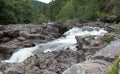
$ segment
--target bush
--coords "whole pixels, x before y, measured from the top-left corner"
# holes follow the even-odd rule
[[[119,17],[120,17],[120,0],[111,0],[111,2],[112,2],[114,6],[113,13]]]
[[[120,35],[120,23],[116,24],[114,24],[114,27],[117,29],[113,32],[116,34]]]
[[[119,67],[120,57],[119,58],[115,60],[112,67],[107,70],[107,74],[118,74]]]
[[[119,24],[115,24],[114,27],[116,28],[120,28],[120,22]]]
[[[48,21],[47,17],[43,14],[38,14],[40,15],[37,15],[33,22],[36,23],[40,23],[38,24],[44,23]]]
[[[97,12],[97,16],[101,21],[105,21],[108,17],[109,16],[105,13],[101,12]]]

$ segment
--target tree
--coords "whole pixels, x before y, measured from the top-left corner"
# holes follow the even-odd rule
[[[57,19],[58,18],[56,18],[60,11],[67,2],[71,0],[53,0],[52,2],[48,4],[46,12],[47,17],[51,20],[53,20],[53,21]]]
[[[74,18],[75,12],[74,13],[74,8],[72,4],[72,1],[68,1],[66,5],[62,8],[57,17],[57,18],[61,20],[65,20]]]
[[[2,24],[15,23],[16,23],[16,19],[15,14],[12,10],[13,10],[13,6],[14,6],[12,2],[13,1],[7,0],[0,0],[0,23]]]
[[[112,2],[114,6],[113,13],[119,17],[120,17],[120,0],[111,0],[111,4]]]
[[[45,19],[45,16],[43,18],[43,16],[40,11],[41,10],[41,6],[39,9],[39,6],[36,10],[36,8],[33,4],[32,1],[28,0],[0,0],[0,9],[1,7],[0,12],[0,24],[8,24],[12,23],[10,24],[19,23],[34,23],[35,21],[38,22],[38,21],[40,22],[38,23],[43,22],[42,20],[40,21],[38,19],[38,18],[41,19],[39,18],[43,19],[41,18]],[[44,21],[45,22],[45,20]]]

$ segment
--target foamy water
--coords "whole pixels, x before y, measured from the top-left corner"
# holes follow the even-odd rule
[[[92,27],[86,26],[81,28],[75,27],[73,28],[63,34],[65,37],[62,37],[51,42],[46,43],[38,45],[37,45],[34,47],[29,48],[25,48],[21,49],[13,54],[9,60],[5,60],[4,62],[10,62],[8,63],[18,62],[22,62],[29,57],[33,55],[34,55],[35,50],[36,51],[40,51],[41,50],[46,53],[49,52],[60,50],[64,49],[69,48],[73,50],[77,50],[76,46],[77,40],[76,42],[75,36],[83,36],[94,35],[103,36],[108,32],[106,31],[102,28],[96,27]]]

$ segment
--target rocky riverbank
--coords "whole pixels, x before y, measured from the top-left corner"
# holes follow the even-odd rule
[[[92,42],[90,42],[91,44],[94,43],[95,46],[88,45],[88,46],[92,47],[88,49],[88,48],[83,47],[82,50],[77,51],[73,51],[68,49],[64,50],[50,52],[46,53],[40,52],[35,53],[34,55],[30,57],[22,63],[11,63],[13,64],[7,63],[2,63],[0,66],[0,70],[4,71],[4,74],[10,74],[8,73],[15,74],[19,74],[17,73],[24,74],[63,74],[74,74],[72,73],[79,74],[88,74],[92,73],[99,74],[105,74],[108,67],[112,65],[112,63],[117,57],[116,55],[120,56],[119,55],[119,50],[118,48],[120,47],[119,42],[120,44],[120,40],[115,40],[114,42],[110,42],[112,43],[106,47],[102,49],[98,47],[99,48],[94,48],[98,46],[98,43]],[[82,46],[86,46],[84,45],[87,43],[83,42]],[[117,51],[113,50],[116,49],[117,49]],[[77,43],[80,45],[81,47],[81,44]],[[84,38],[85,39],[89,37]],[[79,41],[81,39],[80,37]],[[88,42],[90,41],[85,41]],[[91,38],[90,36],[89,38]],[[110,53],[107,53],[108,52]]]
[[[82,38],[78,36],[78,38],[76,35],[76,39],[78,44],[78,51],[73,51],[69,49],[56,51],[45,53],[41,52],[37,52],[32,56],[25,60],[24,62],[20,63],[2,63],[0,64],[0,68],[1,74],[3,71],[3,74],[63,74],[105,74],[106,69],[110,66],[111,66],[113,61],[119,56],[119,45],[120,41],[116,39],[119,39],[119,36],[108,34],[103,37],[97,36],[98,37],[90,36],[89,36]],[[51,23],[40,25],[10,25],[6,26],[0,25],[0,42],[0,52],[3,57],[7,54],[9,54],[8,57],[14,51],[19,48],[27,47],[31,47],[35,45],[35,44],[42,43],[52,40],[53,40],[61,36],[62,36],[62,34],[73,26],[74,25],[70,25],[67,23],[62,23],[54,22],[56,23]],[[112,30],[116,30],[113,26],[107,23],[106,22],[107,25],[104,24],[106,23],[96,22],[89,22],[91,23],[77,24],[74,26],[80,27],[84,25],[87,26],[87,25],[92,26],[96,26],[104,28],[108,31],[110,32]],[[106,41],[108,43],[110,42],[112,43],[106,47]],[[118,51],[113,50],[113,49],[117,49]],[[112,41],[113,41],[115,42],[111,42]]]
[[[47,24],[48,23],[41,25],[27,24],[23,24],[7,25],[0,25],[0,56],[4,57],[5,58],[9,57],[15,50],[16,52],[16,49],[18,49],[26,47],[32,47],[36,45],[36,44],[48,42],[48,41],[53,40],[61,36],[63,36],[61,35],[71,27],[64,25],[63,25],[60,23],[51,23]]]

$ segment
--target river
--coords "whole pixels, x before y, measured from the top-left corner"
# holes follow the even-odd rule
[[[57,39],[50,42],[39,44],[34,47],[20,49],[16,52],[14,52],[12,56],[11,55],[10,59],[6,60],[3,61],[6,62],[11,63],[18,62],[22,62],[29,57],[33,55],[34,55],[35,52],[43,51],[45,53],[55,51],[68,49],[67,48],[73,49],[71,50],[75,51],[77,50],[76,45],[77,47],[77,42],[75,38],[75,36],[84,36],[82,37],[92,35],[103,36],[108,32],[106,31],[102,28],[96,27],[82,26],[84,27],[78,28],[79,27],[74,27],[63,34],[63,37],[61,37]]]

